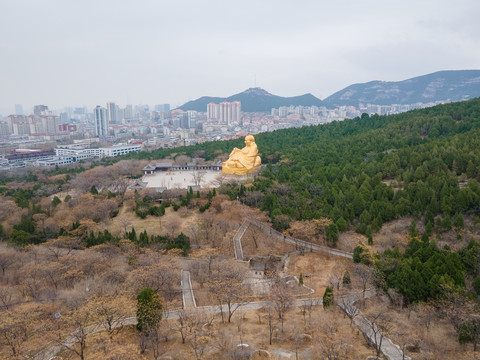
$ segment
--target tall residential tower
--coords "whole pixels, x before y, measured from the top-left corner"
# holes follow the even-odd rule
[[[97,136],[101,137],[105,137],[109,135],[109,123],[107,115],[107,110],[101,106],[97,106],[94,110],[95,120],[95,132]]]

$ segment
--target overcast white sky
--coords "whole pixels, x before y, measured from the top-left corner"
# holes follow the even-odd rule
[[[324,98],[351,84],[374,80],[397,81],[441,70],[480,69],[480,0],[331,0],[245,0],[239,1],[221,0],[135,0],[0,0],[0,114],[7,115],[14,112],[14,104],[22,104],[25,112],[35,104],[44,104],[53,109],[69,106],[93,106],[113,101],[120,105],[170,103],[174,106],[202,96],[229,96],[254,86],[255,75],[257,85],[276,95],[293,96],[308,93]]]

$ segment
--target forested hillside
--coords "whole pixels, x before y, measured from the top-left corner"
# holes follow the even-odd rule
[[[466,277],[470,283],[480,272],[479,245],[473,241],[456,252],[450,252],[448,248],[440,249],[430,240],[441,239],[441,234],[456,229],[458,238],[465,225],[465,217],[479,223],[480,192],[480,99],[470,100],[391,116],[367,116],[321,126],[285,130],[257,135],[256,140],[266,166],[250,187],[233,187],[230,192],[232,200],[238,196],[245,204],[258,207],[267,212],[277,230],[286,231],[292,222],[327,218],[330,223],[325,230],[327,243],[335,247],[340,232],[351,229],[366,236],[369,244],[373,245],[373,235],[387,222],[404,217],[411,217],[422,225],[422,234],[415,231],[415,221],[409,234],[411,240],[404,255],[397,251],[387,251],[379,262],[360,254],[355,260],[367,264],[375,264],[378,270],[380,286],[397,289],[408,303],[443,297],[445,289],[466,290]],[[233,146],[232,142],[202,144],[206,156],[211,156]],[[195,147],[182,149],[191,155],[200,148]]]
[[[335,309],[280,312],[266,308],[236,313],[234,328],[218,315],[215,328],[207,330],[202,316],[189,334],[184,333],[183,318],[168,318],[149,333],[133,326],[138,297],[151,289],[158,295],[165,310],[184,308],[181,292],[184,272],[189,271],[199,306],[231,302],[223,296],[224,283],[228,283],[228,293],[238,301],[279,301],[305,295],[273,286],[269,292],[242,284],[250,272],[247,261],[237,265],[232,239],[245,219],[254,220],[263,227],[250,226],[241,241],[245,258],[265,261],[265,281],[281,285],[290,283],[297,292],[304,280],[314,291],[312,298],[326,294],[339,304],[344,294],[363,294],[356,306],[413,358],[472,358],[470,349],[459,345],[479,342],[480,324],[477,307],[480,299],[480,147],[480,99],[390,116],[368,116],[320,126],[286,130],[256,135],[264,166],[257,176],[241,180],[218,177],[218,188],[197,190],[170,189],[160,195],[153,189],[126,191],[133,178],[139,176],[148,159],[157,160],[167,156],[178,165],[196,158],[218,161],[225,158],[234,146],[242,147],[243,139],[128,155],[133,160],[110,158],[53,169],[20,169],[0,175],[0,313],[5,320],[0,326],[0,353],[19,359],[37,353],[46,344],[57,344],[75,331],[95,327],[99,334],[87,333],[59,355],[66,358],[72,354],[110,360],[112,352],[129,354],[126,358],[144,359],[181,352],[185,358],[196,358],[196,334],[202,335],[211,358],[231,358],[245,325],[252,337],[246,340],[260,349],[313,349],[312,358],[324,357],[333,347],[339,358],[366,358],[365,340],[357,336],[352,343],[352,324]],[[299,244],[285,244],[283,236],[272,237],[267,216],[275,228],[292,237],[353,252],[353,260],[335,258]],[[365,299],[366,288],[375,285],[382,297]],[[325,340],[321,324],[340,330]],[[303,343],[295,342],[297,327],[311,339]],[[287,269],[287,281],[277,275],[280,268]],[[216,340],[226,338],[231,344],[218,347]],[[116,319],[118,331],[109,325],[110,318]],[[333,323],[328,313],[344,323]],[[325,308],[333,302],[323,297]]]
[[[256,140],[262,156],[262,164],[268,164],[249,190],[255,193],[255,203],[268,212],[274,222],[276,217],[284,215],[291,220],[306,220],[314,218],[327,217],[335,221],[342,231],[345,222],[353,224],[358,232],[368,234],[379,229],[383,223],[399,216],[423,216],[434,226],[434,216],[443,215],[446,224],[438,222],[439,226],[446,226],[466,212],[477,214],[480,200],[479,170],[480,162],[480,99],[450,104],[388,116],[367,116],[319,126],[295,128],[256,135]],[[208,143],[192,147],[179,148],[135,155],[141,158],[158,158],[172,153],[199,154],[210,160],[236,146],[241,146],[242,138],[234,141]],[[243,194],[247,203],[251,203],[252,194]]]
[[[478,181],[480,160],[479,134],[480,120],[480,100],[469,101],[391,116],[367,116],[323,126],[288,130],[258,137],[257,143],[267,159],[281,153],[280,166],[269,166],[255,182],[255,188],[266,195],[260,205],[274,217],[283,214],[293,219],[304,219],[328,217],[336,221],[342,218],[355,224],[358,232],[365,233],[379,229],[383,223],[396,217],[410,215],[418,216],[426,215],[427,222],[433,222],[433,217],[438,214],[448,217],[467,212],[478,212],[480,189]]]

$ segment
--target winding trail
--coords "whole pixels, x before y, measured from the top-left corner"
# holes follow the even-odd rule
[[[336,249],[302,240],[285,235],[281,233],[269,226],[258,221],[246,219],[233,238],[235,253],[235,258],[238,260],[243,260],[243,253],[241,244],[241,240],[248,226],[252,225],[257,227],[272,237],[277,239],[279,241],[283,241],[290,244],[295,245],[296,248],[302,248],[305,250],[325,252],[332,256],[336,256],[351,259],[353,259],[353,254],[345,251]]]
[[[363,334],[368,338],[371,343],[378,343],[382,340],[380,349],[385,357],[390,360],[412,360],[409,356],[405,355],[398,345],[394,344],[390,339],[385,336],[383,336],[380,330],[364,315],[354,306],[355,303],[363,299],[363,292],[354,293],[345,295],[335,298],[335,301],[340,308],[351,318],[353,314],[353,321]],[[376,295],[375,289],[369,289],[365,291],[365,299]],[[377,331],[372,331],[374,326]]]

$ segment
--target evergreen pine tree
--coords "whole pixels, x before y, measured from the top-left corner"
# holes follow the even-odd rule
[[[323,297],[323,307],[326,308],[327,308],[333,305],[334,303],[334,296],[333,291],[328,285],[327,288],[325,290]]]
[[[147,287],[140,291],[137,297],[137,324],[136,326],[139,331],[147,331],[150,329],[156,328],[162,318],[162,303],[160,298],[156,292],[150,287]]]

